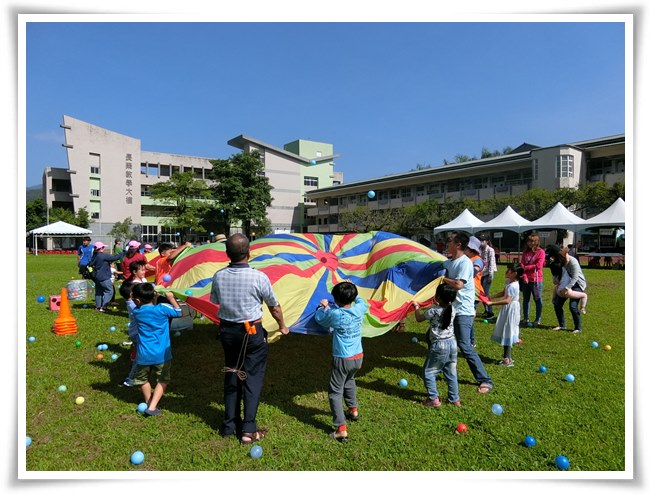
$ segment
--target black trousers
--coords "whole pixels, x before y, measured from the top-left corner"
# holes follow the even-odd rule
[[[224,376],[224,402],[225,408],[224,419],[221,429],[221,435],[229,435],[239,432],[253,433],[257,431],[256,416],[259,405],[268,358],[268,344],[266,340],[267,333],[260,323],[256,323],[256,334],[250,334],[245,341],[246,332],[243,324],[221,320],[220,327],[221,334],[220,338],[224,351],[226,368],[246,372],[246,379],[241,379],[237,372],[225,371]],[[243,419],[241,415],[241,403],[243,399]]]

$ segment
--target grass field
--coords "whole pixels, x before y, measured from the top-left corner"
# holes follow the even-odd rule
[[[494,471],[557,472],[553,459],[560,454],[570,458],[570,471],[625,471],[625,270],[585,270],[590,298],[582,335],[522,327],[522,344],[513,348],[514,368],[498,367],[502,348],[489,340],[493,325],[476,320],[478,351],[496,386],[489,395],[479,394],[465,360],[458,361],[461,407],[424,408],[419,402],[426,397],[420,371],[427,351],[424,343],[412,343],[412,336],[422,339],[427,323],[418,324],[410,315],[404,333],[391,332],[376,338],[364,339],[364,365],[357,379],[361,421],[349,425],[350,442],[342,445],[328,438],[331,427],[327,395],[331,339],[293,334],[273,343],[257,422],[271,431],[261,442],[263,457],[252,460],[248,448],[217,433],[223,414],[222,395],[223,352],[215,328],[207,319],[196,319],[194,329],[172,339],[173,354],[172,381],[160,405],[163,415],[146,419],[134,409],[142,400],[139,390],[120,386],[130,367],[129,351],[119,344],[126,339],[127,317],[122,298],[116,311],[102,314],[95,311],[93,301],[70,301],[80,332],[69,336],[56,336],[50,331],[57,315],[36,297],[57,294],[76,273],[75,256],[45,255],[27,257],[25,338],[35,336],[36,342],[26,342],[26,385],[25,389],[26,433],[33,441],[26,451],[26,471],[348,471]],[[551,300],[550,272],[545,275],[543,324],[556,326]],[[145,461],[135,467],[128,458],[136,449],[145,453]],[[505,267],[500,265],[492,291],[498,291],[503,284]],[[537,445],[528,449],[522,444],[526,434],[536,437]],[[108,343],[103,360],[96,359],[98,343]],[[504,413],[498,417],[490,411],[494,403],[502,405]],[[460,422],[467,424],[468,433],[455,433]],[[446,397],[446,385],[440,376],[438,389]],[[573,384],[563,380],[567,373],[576,375]],[[397,384],[402,377],[409,381],[404,389]],[[74,404],[77,396],[86,398],[82,405]],[[539,365],[547,366],[547,373],[538,372]],[[64,393],[56,390],[62,384],[68,388]],[[567,323],[572,321],[566,307]]]

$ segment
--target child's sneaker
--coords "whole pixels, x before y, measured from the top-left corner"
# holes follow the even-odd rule
[[[453,405],[457,407],[461,407],[461,400],[453,401],[448,400],[447,403],[451,405]]]
[[[346,429],[341,430],[337,429],[337,430],[329,434],[329,438],[330,437],[340,442],[348,442],[349,438],[348,434]]]
[[[350,420],[355,422],[359,420],[360,416],[358,411],[356,408],[352,408],[345,412],[345,417]]]
[[[441,401],[439,397],[438,396],[433,399],[428,398],[422,402],[422,405],[429,407],[431,407],[436,408],[436,409],[441,407]]]
[[[503,358],[499,363],[500,366],[509,367],[514,367],[514,360],[507,358]]]
[[[133,384],[131,379],[127,377],[122,384],[126,387],[131,387]]]

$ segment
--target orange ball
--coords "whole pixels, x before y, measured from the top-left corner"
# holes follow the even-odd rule
[[[467,432],[468,429],[466,425],[467,424],[461,423],[459,425],[458,423],[457,429],[456,429],[458,433],[463,433]]]
[[[611,346],[610,345],[606,345],[602,348],[604,348],[604,350],[609,351],[611,350]]]
[[[104,359],[103,358],[103,354],[99,353],[101,354],[97,354],[96,358],[100,360]]]

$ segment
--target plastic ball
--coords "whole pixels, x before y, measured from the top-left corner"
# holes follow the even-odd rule
[[[137,407],[137,411],[140,413],[144,413],[145,411],[148,407],[146,403],[145,402],[141,402]]]
[[[411,342],[415,344],[417,344],[419,340],[418,339],[417,337],[412,337]]]
[[[372,190],[370,190],[367,194],[368,198],[370,199],[374,199],[376,195],[374,191]]]
[[[536,441],[534,437],[530,435],[527,435],[524,439],[524,443],[526,447],[532,447],[536,445]]]
[[[561,470],[567,470],[570,466],[570,462],[568,458],[566,456],[562,455],[558,455],[555,459],[555,466]]]
[[[484,319],[483,322],[484,324],[488,324],[488,320],[486,319]]]
[[[531,328],[533,327],[533,323],[529,322],[527,323],[527,327]]]
[[[251,458],[257,459],[261,457],[263,453],[263,451],[262,447],[258,445],[254,445],[250,450],[250,454]]]
[[[136,451],[131,455],[130,460],[132,464],[137,465],[141,464],[144,460],[144,454],[143,452],[138,450],[139,451]]]
[[[102,360],[103,358],[103,354],[100,353],[96,355],[96,357],[98,360]]]
[[[78,405],[84,404],[83,403],[85,402],[85,398],[81,396],[80,396],[75,399],[75,403]]]
[[[592,349],[593,348],[597,348],[599,347],[599,343],[595,341],[591,342]]]
[[[609,351],[611,350],[611,346],[609,345],[605,345],[603,348],[604,350]]]
[[[189,289],[185,291],[185,295],[191,296],[193,295],[193,291]]]
[[[81,346],[81,342],[80,341],[76,341],[75,343],[75,347],[79,347]]]
[[[111,357],[112,360],[116,360],[118,359],[118,355],[116,354],[112,354]]]
[[[493,414],[497,415],[501,415],[503,413],[503,409],[501,405],[499,404],[493,404],[491,408]]]
[[[108,345],[106,344],[102,344],[102,348],[100,349],[104,350],[108,350]]]
[[[467,425],[463,423],[459,423],[456,429],[457,432],[460,433],[466,433],[468,430]]]
[[[37,302],[40,303],[41,303],[45,302],[46,298],[45,296],[41,295],[40,294],[37,298]]]
[[[26,436],[26,447],[29,447],[31,445],[32,441],[32,440],[30,436]]]
[[[316,161],[312,159],[309,163],[312,165],[315,165],[316,163]]]
[[[84,305],[81,307],[86,308],[89,306],[87,304],[82,304]]]
[[[181,336],[181,332],[178,331],[174,333],[174,336],[177,337]]]
[[[568,382],[574,382],[575,380],[575,376],[572,374],[567,374],[564,379]]]
[[[170,282],[172,278],[171,277],[169,274],[164,274],[162,278],[164,282]]]
[[[112,332],[116,331],[116,327],[114,326],[112,326],[108,329]]]
[[[547,372],[547,368],[545,366],[541,365],[538,369],[540,373],[543,373]]]
[[[67,391],[67,387],[65,385],[61,385],[56,389],[60,392],[64,392]]]
[[[34,341],[35,343],[36,339],[34,336],[30,336],[28,339],[28,341],[33,343]]]
[[[399,385],[401,387],[407,387],[408,385],[408,381],[406,379],[402,378],[401,380],[400,378]]]

